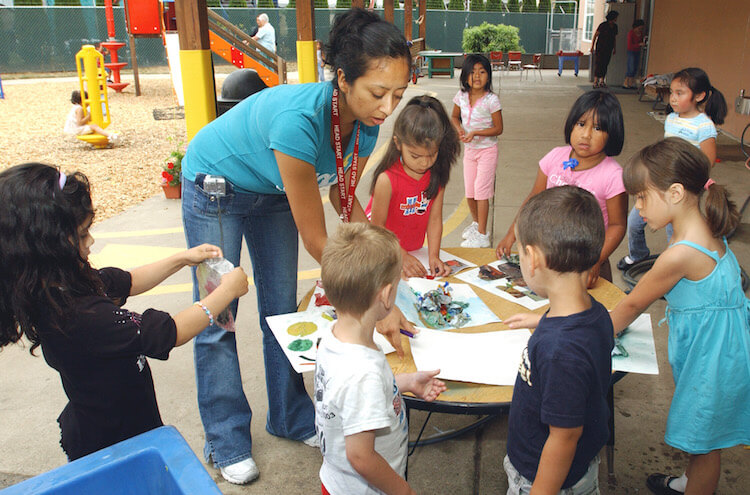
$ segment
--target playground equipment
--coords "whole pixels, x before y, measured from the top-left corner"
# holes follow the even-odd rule
[[[112,0],[105,0],[105,13],[107,28],[108,40],[101,43],[102,47],[106,48],[110,56],[110,62],[104,63],[104,67],[111,69],[113,82],[108,83],[108,86],[117,92],[121,92],[129,83],[123,83],[120,79],[120,70],[128,64],[125,62],[120,62],[118,58],[118,50],[124,47],[125,43],[115,40],[115,28],[112,4]]]
[[[108,104],[107,87],[107,77],[104,68],[104,56],[92,45],[84,45],[76,55],[76,63],[80,86],[81,102],[84,112],[88,112],[91,117],[90,121],[103,129],[109,126],[111,122]],[[97,148],[105,148],[108,144],[108,136],[92,133],[93,134],[78,135],[77,138],[90,144]]]
[[[0,99],[4,99],[4,94],[2,84],[2,80],[0,77]]]

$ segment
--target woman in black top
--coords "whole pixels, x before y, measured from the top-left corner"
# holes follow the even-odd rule
[[[594,71],[595,75],[594,82],[594,88],[606,87],[605,80],[607,70],[612,54],[616,52],[615,42],[618,29],[616,22],[619,13],[616,11],[610,11],[606,16],[606,21],[601,23],[598,27],[594,35],[592,42],[592,52],[594,55]]]

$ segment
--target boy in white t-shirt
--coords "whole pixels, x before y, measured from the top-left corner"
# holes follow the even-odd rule
[[[332,330],[332,336],[323,338],[318,348],[315,377],[316,428],[324,458],[320,473],[323,494],[414,494],[404,478],[407,458],[408,426],[400,391],[410,392],[428,401],[434,400],[447,386],[435,377],[440,370],[418,372],[394,376],[382,350],[372,341],[376,322],[388,315],[394,306],[401,269],[401,252],[397,237],[386,229],[362,223],[341,224],[335,235],[330,237],[321,257],[322,280],[328,299],[336,309],[338,318]]]

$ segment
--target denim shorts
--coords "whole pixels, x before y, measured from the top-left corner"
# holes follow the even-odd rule
[[[590,463],[588,469],[582,478],[572,486],[560,491],[558,495],[599,495],[598,471],[600,460],[598,455]],[[509,487],[508,486],[507,495],[527,495],[531,492],[532,482],[520,474],[512,464],[508,456],[506,455],[503,462],[503,466],[507,474]]]

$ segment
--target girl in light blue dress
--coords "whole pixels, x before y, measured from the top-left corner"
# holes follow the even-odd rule
[[[636,196],[636,206],[649,226],[655,230],[672,223],[674,231],[670,246],[662,253],[632,291],[611,313],[615,332],[620,332],[657,299],[664,296],[668,304],[666,318],[669,324],[668,355],[675,382],[675,390],[667,421],[665,442],[690,454],[685,487],[679,485],[686,479],[659,474],[651,475],[646,483],[655,493],[673,493],[681,488],[692,493],[714,493],[720,477],[720,449],[750,443],[750,304],[741,287],[740,268],[724,237],[739,223],[739,214],[724,188],[709,178],[710,164],[705,155],[681,138],[668,138],[641,150],[624,168],[623,179],[627,192]],[[700,210],[701,198],[705,192],[705,214]]]

